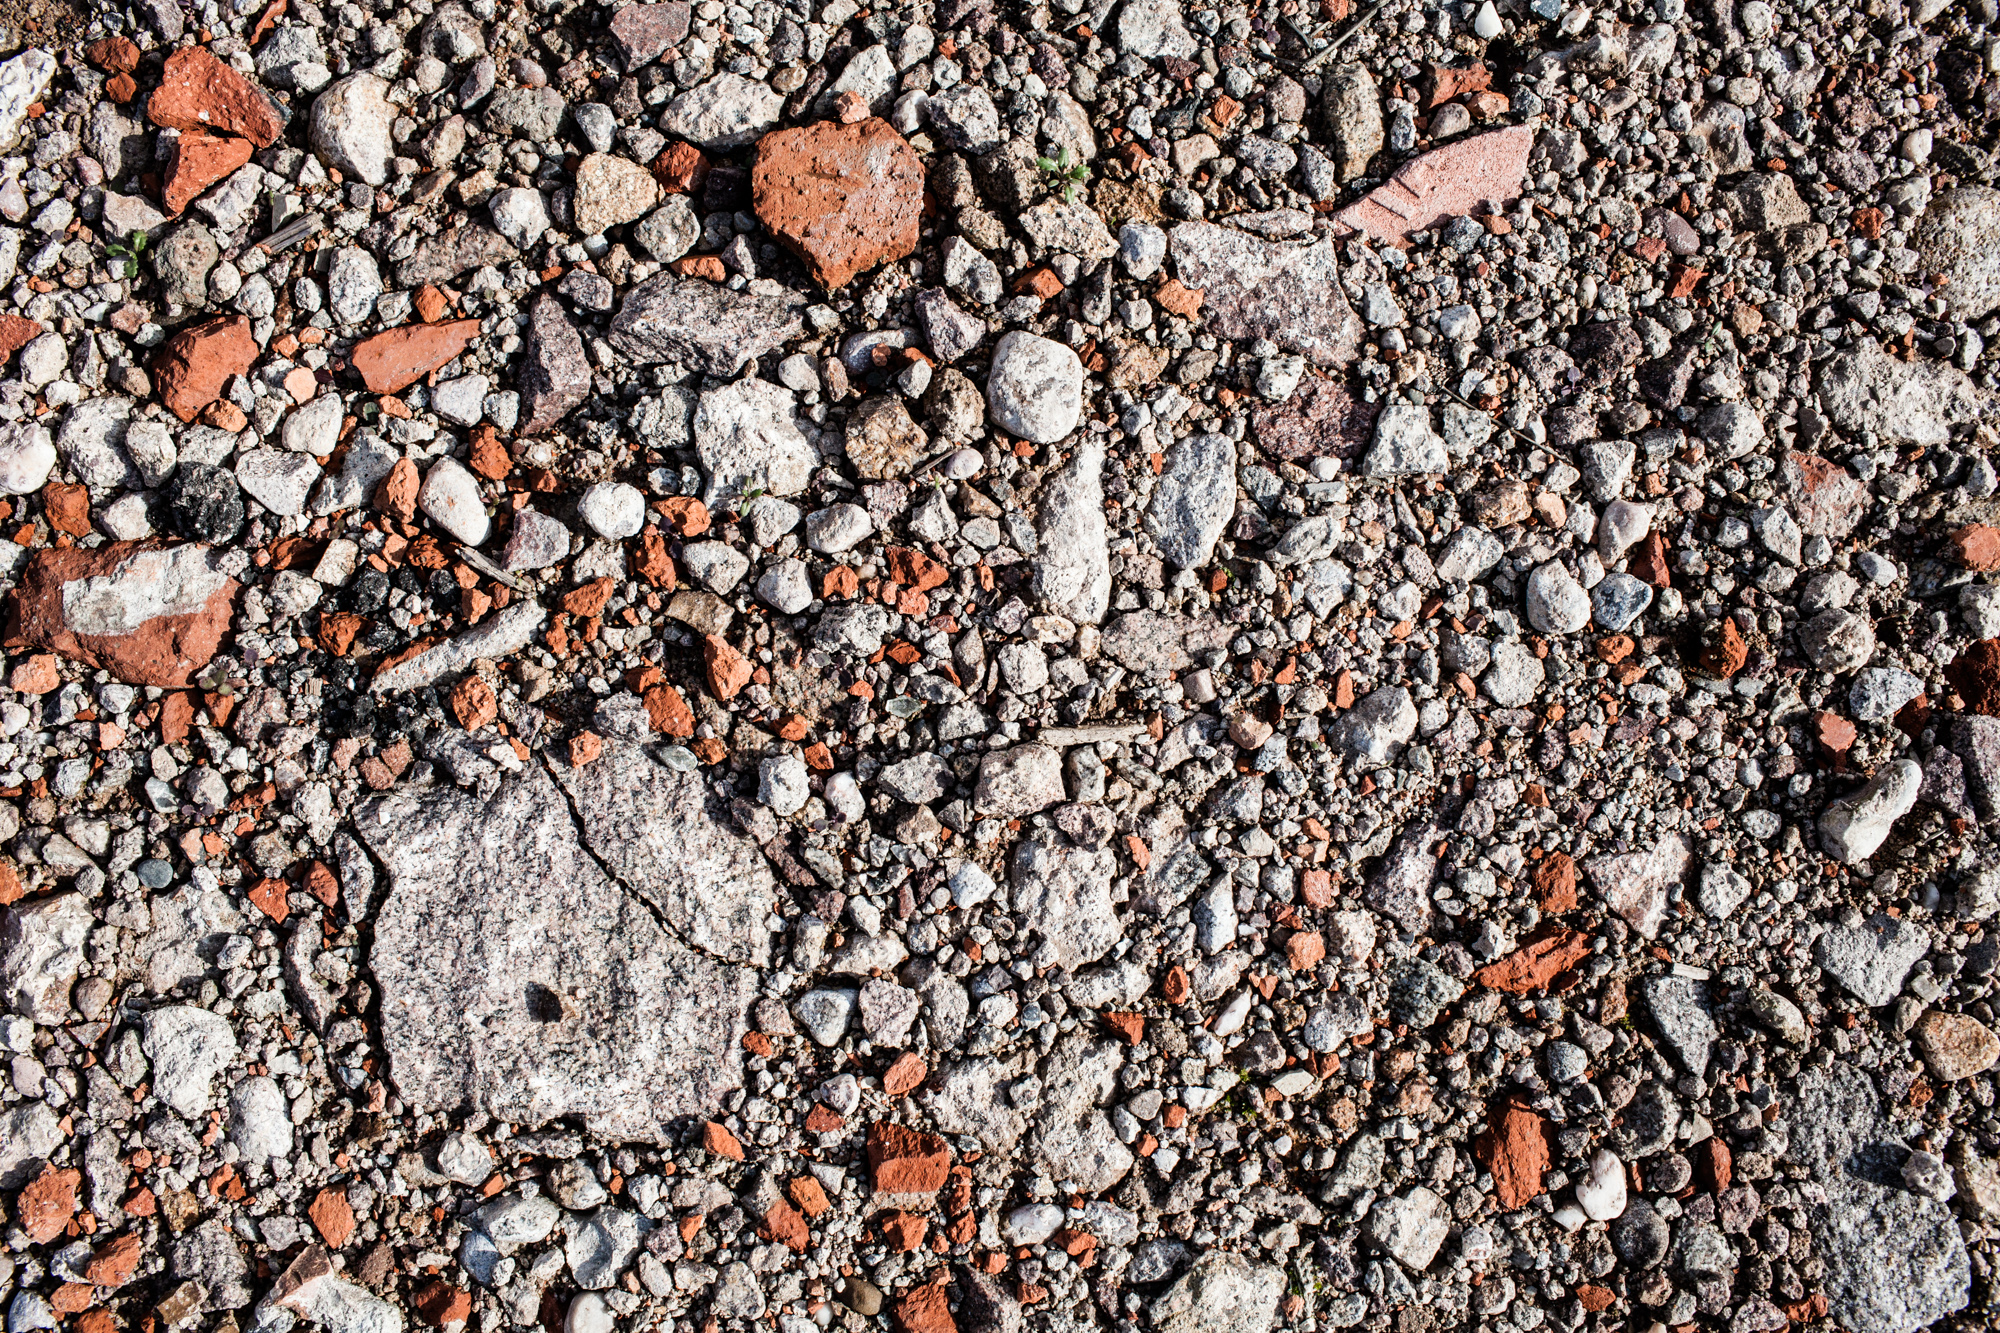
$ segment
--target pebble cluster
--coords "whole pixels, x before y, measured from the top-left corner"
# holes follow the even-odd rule
[[[1989,1329],[2000,1293],[2000,925],[2000,12],[1987,0],[1327,0],[102,0],[77,12],[6,6],[0,51],[0,1273],[5,1333],[507,1333],[1324,1333]]]

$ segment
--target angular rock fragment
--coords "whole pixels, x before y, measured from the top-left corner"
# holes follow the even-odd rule
[[[1482,205],[1506,202],[1520,194],[1535,130],[1525,125],[1473,136],[1432,150],[1402,165],[1388,182],[1333,216],[1338,224],[1382,241],[1401,240],[1427,230],[1452,217],[1469,215]]]
[[[608,878],[585,850],[564,796],[536,763],[502,783],[490,803],[455,789],[400,792],[370,799],[357,807],[356,830],[390,875],[389,893],[378,913],[370,965],[381,996],[382,1036],[397,1087],[412,1108],[442,1110],[467,1105],[528,1126],[574,1115],[605,1136],[663,1143],[675,1117],[714,1114],[723,1093],[741,1079],[741,1045],[757,974],[692,950],[664,930],[641,899]]]
[[[219,571],[209,547],[189,544],[165,547],[115,542],[92,550],[73,548],[40,551],[29,561],[10,611],[7,638],[101,668],[132,684],[182,689],[212,660],[229,626],[240,584]]]
[[[814,280],[829,289],[843,287],[858,274],[916,250],[924,184],[923,166],[912,149],[886,121],[871,118],[848,126],[829,121],[766,135],[758,145],[750,186],[756,214],[777,240],[806,263]]]

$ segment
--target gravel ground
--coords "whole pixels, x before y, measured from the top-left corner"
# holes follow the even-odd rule
[[[597,5],[593,0],[143,0],[24,9],[0,34],[0,1047],[0,1283],[6,1333],[400,1333],[413,1323],[485,1333],[1031,1333],[1993,1328],[1999,1219],[2000,905],[2000,18],[1993,1],[1549,0],[807,0]]]

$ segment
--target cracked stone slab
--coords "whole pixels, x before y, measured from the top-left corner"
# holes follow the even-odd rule
[[[727,813],[699,773],[680,773],[653,759],[639,744],[610,738],[596,761],[579,768],[557,766],[556,778],[573,803],[587,846],[622,884],[648,901],[690,945],[732,961],[767,967],[771,954],[767,920],[775,904],[777,882],[760,848],[729,823]]]
[[[758,974],[688,948],[663,929],[647,904],[609,879],[585,850],[567,803],[547,773],[532,764],[520,777],[505,780],[488,802],[456,789],[397,791],[357,805],[356,831],[389,872],[390,888],[379,912],[370,963],[381,997],[382,1036],[396,1089],[415,1112],[472,1109],[528,1127],[573,1115],[602,1137],[663,1143],[678,1117],[714,1114],[723,1093],[741,1084],[741,1044]]]

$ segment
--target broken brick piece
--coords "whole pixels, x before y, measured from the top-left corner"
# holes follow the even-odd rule
[[[868,1157],[875,1191],[888,1194],[932,1194],[943,1187],[949,1176],[950,1154],[943,1137],[918,1131],[887,1121],[877,1121],[870,1128],[868,1138]]]

